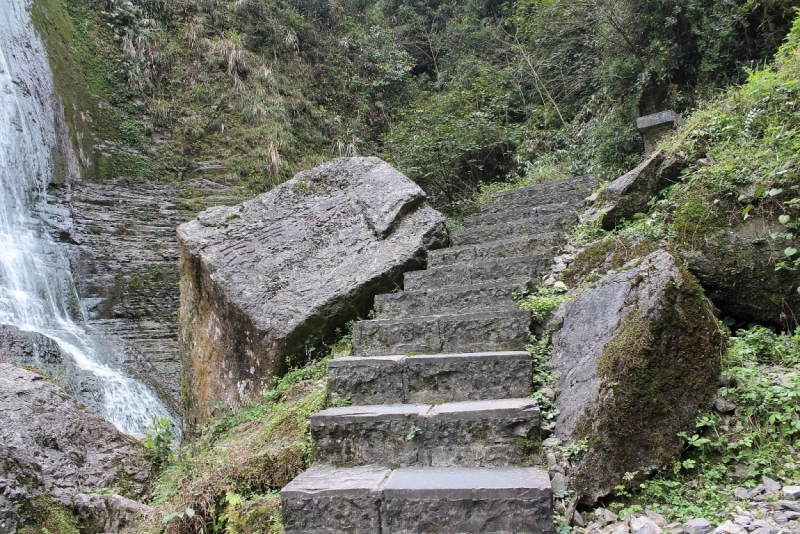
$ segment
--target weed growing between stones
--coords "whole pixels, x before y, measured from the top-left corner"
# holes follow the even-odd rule
[[[557,307],[568,299],[567,295],[551,286],[538,286],[535,290],[525,296],[514,296],[521,310],[531,311],[533,323],[538,323],[541,327],[541,332],[538,336],[531,333],[526,350],[531,354],[532,364],[532,380],[533,392],[532,397],[536,399],[541,411],[543,426],[551,428],[560,411],[552,404],[556,394],[553,389],[554,377],[552,373],[553,367],[551,359],[552,354],[551,339],[552,326],[550,322],[553,313]]]
[[[531,312],[531,318],[534,323],[542,323],[552,315],[552,313],[558,306],[569,298],[564,291],[552,286],[539,286],[531,293],[527,295],[518,297],[517,300],[520,309]]]

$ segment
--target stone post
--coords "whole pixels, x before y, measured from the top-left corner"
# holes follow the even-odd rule
[[[637,128],[644,138],[645,146],[645,156],[649,155],[656,149],[658,141],[670,130],[674,129],[683,124],[682,118],[672,110],[669,110],[637,118]]]

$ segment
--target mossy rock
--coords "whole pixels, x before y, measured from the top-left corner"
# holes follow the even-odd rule
[[[687,260],[689,269],[699,280],[714,303],[724,314],[743,321],[780,326],[792,325],[800,316],[800,293],[796,292],[799,284],[797,271],[775,269],[775,262],[783,257],[783,250],[789,244],[771,238],[770,234],[786,230],[776,222],[758,217],[752,217],[744,221],[699,233],[694,239],[687,235],[678,245],[681,254]]]
[[[570,474],[572,487],[589,504],[609,494],[616,485],[637,483],[648,469],[665,465],[680,453],[679,432],[692,429],[698,411],[709,406],[715,392],[724,340],[700,285],[673,254],[664,250],[658,250],[642,258],[633,260],[588,287],[557,310],[554,320],[553,361],[559,395],[555,403],[560,411],[555,433],[566,441],[586,440],[589,449]]]

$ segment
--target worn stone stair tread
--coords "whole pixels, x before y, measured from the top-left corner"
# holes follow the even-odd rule
[[[300,474],[281,490],[281,499],[311,496],[344,496],[349,495],[358,496],[366,492],[378,491],[392,471],[385,467],[373,465],[347,468],[335,468],[327,466],[314,466]]]
[[[532,380],[532,367],[530,355],[527,351],[496,351],[489,352],[421,355],[416,356],[348,357],[331,360],[328,364],[329,373],[328,390],[340,398],[349,398],[352,405],[407,403],[430,403],[444,401],[514,398],[527,396],[530,392]]]
[[[420,271],[413,271],[404,273],[404,287],[406,291],[478,284],[508,279],[529,278],[537,277],[550,265],[551,259],[547,254],[534,254],[507,258],[481,260],[472,262],[432,268]]]
[[[542,469],[527,467],[477,468],[403,468],[394,470],[373,466],[346,468],[314,466],[297,477],[280,492],[286,534],[338,534],[342,533],[373,534],[383,533],[500,534],[550,534],[554,532],[551,508],[552,490],[547,472]]]
[[[504,398],[502,399],[462,401],[437,404],[388,404],[334,407],[318,412],[311,416],[312,427],[349,422],[356,422],[364,420],[376,421],[403,420],[411,417],[455,419],[466,418],[488,418],[501,416],[505,413],[523,410],[538,410],[538,405],[534,398]]]
[[[519,309],[513,298],[514,294],[520,294],[530,290],[532,286],[530,278],[514,278],[497,281],[429,289],[413,290],[375,296],[376,319],[407,318],[428,315],[460,314],[480,311],[511,310]]]
[[[369,465],[379,463],[396,467],[422,466],[427,467],[472,467],[505,466],[532,461],[531,451],[537,450],[540,433],[540,408],[533,398],[519,398],[454,402],[441,404],[404,404],[336,407],[327,409],[311,416],[310,426],[314,444],[314,461],[330,465]]]
[[[445,499],[462,498],[521,498],[533,492],[548,492],[550,488],[550,480],[546,471],[537,468],[523,467],[502,467],[498,468],[404,468],[391,471],[383,486],[384,493],[390,495],[401,492],[405,493],[402,497],[423,498],[436,497]]]
[[[563,180],[514,189],[498,193],[492,196],[492,201],[481,206],[481,214],[497,213],[528,206],[535,206],[567,201],[579,201],[589,194],[600,182],[599,177],[592,175],[569,178]]]
[[[599,182],[599,177],[595,175],[579,175],[562,179],[510,189],[503,191],[497,192],[491,195],[492,201],[500,201],[509,198],[524,196],[538,196],[552,193],[569,191],[575,188],[594,188]]]
[[[565,231],[578,221],[578,215],[573,211],[562,213],[557,213],[546,215],[538,215],[528,218],[481,226],[477,226],[454,232],[450,235],[451,244],[458,245],[485,243],[511,237],[520,237],[555,231]]]
[[[553,255],[555,245],[563,239],[564,232],[553,231],[519,237],[513,237],[487,243],[481,243],[461,245],[429,251],[428,256],[428,268],[440,267],[488,259],[498,259],[544,253]]]
[[[506,211],[478,215],[465,217],[463,221],[465,229],[491,225],[506,222],[512,222],[522,220],[530,220],[541,217],[574,212],[583,204],[582,200],[574,200],[548,204],[518,208]]]
[[[417,353],[425,354],[517,350],[524,349],[528,339],[528,331],[531,321],[529,312],[520,310],[510,310],[467,314],[424,316],[402,319],[384,319],[356,322],[353,328],[353,355],[358,356],[384,356]]]

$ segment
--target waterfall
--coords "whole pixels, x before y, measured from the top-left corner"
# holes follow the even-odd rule
[[[64,251],[48,234],[40,216],[46,206],[46,190],[54,171],[54,152],[58,146],[56,115],[53,104],[55,92],[45,46],[31,25],[29,0],[0,0],[0,324],[12,325],[22,330],[39,332],[53,339],[81,372],[91,375],[100,386],[90,395],[74,395],[97,410],[124,433],[144,433],[154,417],[170,417],[169,411],[149,388],[114,368],[114,341],[94,336],[88,325]]]

